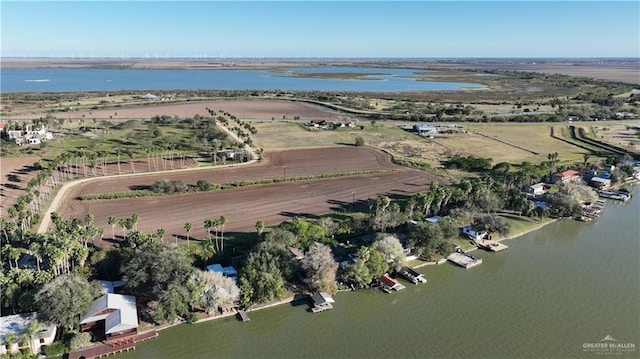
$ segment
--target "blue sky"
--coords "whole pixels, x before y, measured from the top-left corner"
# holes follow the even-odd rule
[[[408,57],[640,57],[640,1],[569,1],[565,2],[549,1],[424,1],[402,2],[381,1],[325,2],[294,1],[232,2],[208,1],[182,2],[162,1],[110,1],[51,1],[45,2],[0,0],[2,56],[107,57]]]

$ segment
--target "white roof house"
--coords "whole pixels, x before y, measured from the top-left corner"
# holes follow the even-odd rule
[[[93,301],[89,309],[85,314],[80,324],[87,324],[97,322],[101,320],[105,320],[105,334],[113,334],[131,330],[138,328],[138,320],[135,297],[126,295],[107,293]]]
[[[19,336],[25,333],[27,326],[32,322],[37,319],[37,312],[27,313],[0,317],[0,355],[8,353],[16,352],[23,348],[18,342],[10,346],[4,342],[4,337],[11,333],[15,334]],[[50,345],[55,339],[57,329],[55,325],[51,324],[47,325],[43,322],[39,322],[38,331],[28,345],[31,349],[38,353],[43,345]]]

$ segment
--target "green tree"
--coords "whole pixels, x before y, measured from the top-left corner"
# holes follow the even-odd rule
[[[365,141],[362,136],[357,136],[355,139],[355,146],[361,147],[365,145]]]
[[[268,251],[262,250],[250,252],[246,263],[242,269],[239,280],[239,285],[242,295],[242,301],[245,306],[255,303],[263,303],[282,298],[286,292],[284,279],[278,264],[278,259]]]
[[[61,326],[70,331],[77,330],[82,316],[88,309],[92,301],[100,295],[100,289],[96,282],[88,282],[83,276],[72,274],[59,276],[49,283],[45,284],[35,296],[35,301],[40,318],[45,321]]]
[[[190,258],[177,247],[171,247],[150,244],[128,251],[128,255],[123,261],[121,272],[128,291],[142,300],[152,300],[151,316],[157,321],[166,320],[173,321],[179,316],[185,316],[188,312],[189,305],[192,300],[190,291],[186,286],[193,270]]]

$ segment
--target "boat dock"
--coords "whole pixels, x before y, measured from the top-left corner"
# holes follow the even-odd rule
[[[422,274],[418,272],[414,269],[410,267],[406,266],[399,271],[400,275],[409,281],[415,284],[424,283],[428,282],[427,281]]]
[[[446,258],[450,261],[464,268],[470,268],[478,265],[482,263],[482,259],[469,254],[455,252]]]
[[[405,286],[389,276],[386,272],[385,274],[378,278],[378,282],[382,290],[390,294],[392,290],[396,290],[397,291],[402,290],[406,288]]]
[[[325,292],[318,292],[310,297],[313,305],[311,309],[312,313],[318,313],[323,311],[328,310],[333,308],[332,304],[336,302],[331,296],[331,295]]]
[[[249,322],[250,320],[250,318],[247,313],[243,310],[239,310],[238,313],[238,314],[240,318],[243,322]]]
[[[98,358],[135,349],[136,342],[141,342],[149,339],[156,338],[159,334],[154,330],[151,331],[111,341],[106,341],[100,344],[87,348],[78,350],[68,354],[68,359],[78,359],[82,358],[89,359]]]
[[[483,240],[481,241],[477,241],[475,242],[479,247],[484,249],[488,251],[497,252],[499,252],[505,250],[509,248],[508,246],[500,242],[493,240]]]
[[[600,197],[610,199],[617,200],[625,202],[629,200],[631,198],[631,194],[627,192],[622,192],[600,191],[598,194]]]

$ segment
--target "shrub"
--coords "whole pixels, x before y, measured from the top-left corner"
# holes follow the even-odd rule
[[[357,136],[355,139],[355,146],[364,146],[365,144],[365,142],[362,136]]]
[[[50,345],[43,346],[42,350],[44,354],[48,357],[53,357],[60,356],[63,354],[67,351],[67,347],[63,343],[57,342],[59,343],[54,343]]]

